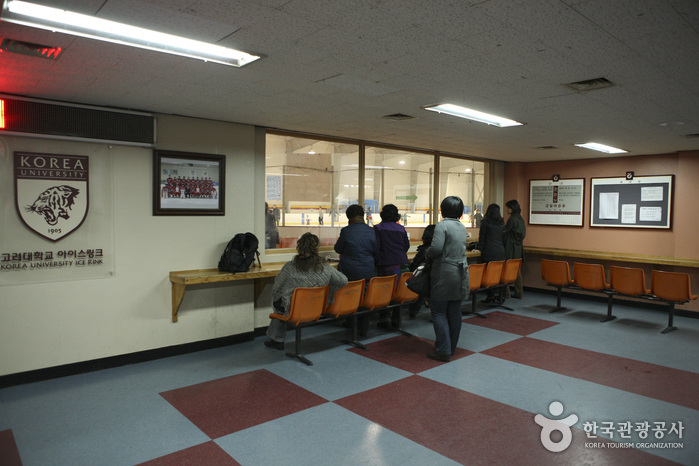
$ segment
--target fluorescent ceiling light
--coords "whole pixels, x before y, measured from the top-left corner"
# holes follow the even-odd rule
[[[72,12],[16,0],[6,0],[2,12],[2,20],[9,22],[37,28],[130,46],[218,63],[226,65],[240,67],[255,61],[261,57],[232,49],[128,25]]]
[[[609,146],[597,143],[591,142],[592,143],[575,144],[575,146],[586,148],[602,152],[611,154],[622,153],[626,153],[627,151]]]
[[[437,112],[481,122],[490,125],[501,127],[505,127],[522,125],[522,123],[512,120],[481,112],[452,104],[442,104],[440,105],[422,107],[426,110]]]

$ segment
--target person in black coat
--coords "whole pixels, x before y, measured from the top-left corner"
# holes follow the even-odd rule
[[[425,253],[431,244],[434,231],[436,225],[430,224],[425,227],[422,237],[423,244],[417,247],[416,254],[409,266],[409,271],[414,272],[421,263],[425,261],[426,258]],[[427,296],[419,295],[418,299],[409,306],[409,315],[411,318],[415,318],[425,302]]]
[[[477,248],[481,253],[481,261],[485,263],[492,261],[505,261],[505,250],[503,242],[503,238],[504,220],[501,214],[500,206],[496,204],[490,204],[487,209],[479,230],[479,238]],[[493,291],[487,291],[487,298],[482,302],[489,303],[494,301],[495,297]]]

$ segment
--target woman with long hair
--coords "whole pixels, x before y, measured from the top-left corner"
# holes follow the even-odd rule
[[[311,233],[306,233],[299,238],[297,245],[297,253],[292,260],[284,265],[279,274],[275,279],[272,291],[272,306],[275,313],[288,315],[290,305],[294,290],[300,287],[316,287],[330,285],[329,294],[330,300],[337,290],[348,283],[347,277],[328,264],[323,257],[319,255],[320,242],[317,236]],[[286,323],[277,319],[272,319],[266,334],[271,338],[263,344],[267,347],[283,351],[286,332]]]
[[[503,237],[506,259],[520,259],[524,260],[523,241],[526,235],[526,227],[525,222],[521,214],[521,207],[517,200],[513,199],[506,203],[507,212],[509,217],[503,231]],[[513,297],[520,300],[523,296],[523,280],[521,270],[514,284],[515,291]],[[508,285],[505,290],[505,297],[510,298],[510,290]]]
[[[435,351],[427,354],[429,358],[447,362],[455,352],[459,338],[462,322],[461,307],[462,301],[468,298],[469,290],[468,266],[466,256],[466,250],[467,232],[465,227],[459,220],[463,214],[464,206],[462,200],[455,196],[449,196],[442,201],[440,208],[443,219],[436,225],[430,246],[426,252],[426,257],[432,259],[430,298],[430,306],[435,334]]]
[[[479,238],[477,248],[481,253],[481,262],[485,263],[493,261],[505,261],[505,251],[503,241],[504,220],[501,215],[500,206],[493,203],[488,206],[479,230]],[[495,295],[490,289],[487,293],[487,298],[482,302],[490,303],[495,301]]]

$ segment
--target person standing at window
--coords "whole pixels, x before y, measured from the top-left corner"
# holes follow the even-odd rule
[[[506,203],[507,212],[509,217],[503,231],[503,238],[505,250],[505,256],[507,260],[512,259],[520,259],[524,260],[523,241],[526,235],[526,226],[523,218],[521,215],[521,207],[517,200],[512,199]],[[521,270],[514,284],[515,291],[513,297],[520,300],[523,296],[523,280]],[[505,290],[505,297],[510,298],[510,290],[508,285]]]
[[[430,224],[425,227],[422,236],[422,244],[417,249],[416,254],[409,266],[409,271],[414,272],[420,264],[424,262],[426,258],[425,254],[428,248],[430,247],[436,225]],[[410,318],[415,318],[426,301],[426,296],[421,294],[416,301],[409,305],[409,314]]]
[[[503,237],[504,221],[501,215],[499,205],[493,203],[489,205],[480,226],[477,248],[481,253],[481,261],[485,263],[493,261],[505,261],[505,250],[503,242]],[[490,303],[495,301],[495,295],[490,289],[487,293],[487,298],[482,302]]]
[[[431,273],[430,306],[435,334],[435,351],[427,354],[429,358],[447,362],[455,352],[460,334],[462,319],[461,309],[462,301],[468,298],[469,290],[469,280],[466,250],[467,233],[466,228],[459,220],[463,214],[463,202],[458,196],[449,196],[442,201],[440,208],[443,219],[436,225],[430,246],[426,252],[426,257],[433,260]]]
[[[366,280],[366,286],[369,280],[375,276],[375,257],[377,253],[377,243],[374,229],[364,223],[364,209],[359,205],[354,204],[349,206],[346,211],[349,225],[341,229],[339,237],[334,246],[334,251],[340,255],[338,270],[346,276],[349,281]],[[358,330],[361,336],[365,336],[368,331],[369,320],[367,316],[358,316]],[[351,317],[346,322],[351,323]]]
[[[380,216],[382,221],[374,227],[377,245],[377,254],[376,261],[378,276],[385,276],[396,275],[400,276],[403,269],[408,270],[408,259],[407,254],[410,244],[405,228],[399,224],[401,217],[396,206],[392,204],[387,204],[381,209]],[[379,327],[384,328],[388,328],[388,311],[379,311]],[[397,328],[398,322],[398,315],[399,309],[394,309],[392,316],[392,325]]]

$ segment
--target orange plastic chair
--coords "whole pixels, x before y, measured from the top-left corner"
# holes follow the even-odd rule
[[[360,347],[364,349],[369,349],[357,342],[357,324],[356,313],[362,301],[365,287],[365,279],[353,281],[336,291],[333,297],[333,302],[326,308],[325,315],[331,318],[338,319],[348,316],[352,316],[352,340],[342,339],[342,343]]]
[[[471,310],[465,312],[472,314],[474,314],[482,318],[487,318],[487,316],[476,311],[476,292],[481,288],[483,277],[487,263],[481,263],[479,264],[471,264],[468,266],[469,270],[469,291],[472,301]]]
[[[689,274],[684,273],[668,272],[653,270],[651,273],[651,292],[660,300],[669,303],[669,318],[668,327],[660,332],[664,334],[677,329],[673,324],[675,305],[687,303],[691,300],[696,300],[698,296],[692,294]]]
[[[365,292],[363,300],[356,315],[363,315],[375,312],[379,310],[383,310],[397,306],[390,303],[393,298],[393,294],[396,288],[397,275],[375,277],[371,278]],[[358,346],[363,349],[367,348],[363,346]]]
[[[557,291],[557,303],[556,307],[550,311],[551,313],[567,309],[561,306],[561,300],[562,288],[572,287],[575,284],[571,278],[569,265],[567,261],[559,261],[544,259],[541,260],[541,277],[547,284],[547,285],[556,287]]]
[[[505,262],[500,280],[500,284],[503,292],[510,284],[514,284],[521,270],[522,258],[517,259],[510,259]],[[500,307],[514,312],[514,309],[504,306],[503,306],[501,302]],[[502,293],[501,291],[501,298],[503,298]]]
[[[607,294],[608,300],[608,311],[607,316],[600,322],[607,322],[615,319],[616,317],[612,315],[612,310],[614,290],[606,281],[605,268],[600,264],[591,264],[574,262],[574,281],[576,285],[585,290],[601,292]]]
[[[403,306],[407,303],[415,302],[419,297],[419,295],[410,290],[406,285],[406,281],[412,276],[412,272],[404,272],[398,280],[398,284],[393,293],[393,296],[391,302],[393,306],[398,305],[398,324],[397,331],[404,335],[412,337],[412,334],[402,329],[402,318]]]
[[[406,281],[412,276],[412,272],[404,272],[401,276],[398,282],[398,285],[395,290],[392,298],[392,302],[402,304],[415,301],[418,299],[419,295],[410,290],[406,285]]]
[[[617,294],[636,297],[651,294],[651,290],[646,288],[645,275],[643,270],[639,268],[631,268],[615,266],[610,266],[610,284]]]
[[[303,324],[314,322],[318,321],[326,307],[329,291],[329,285],[321,287],[296,288],[292,297],[288,315],[286,316],[280,314],[272,313],[268,316],[272,319],[277,319],[295,327],[296,332],[295,347],[295,353],[286,353],[287,356],[296,358],[310,366],[314,364],[300,354],[301,329]]]
[[[369,284],[366,290],[364,297],[360,306],[365,312],[372,311],[387,307],[390,305],[396,285],[397,275],[392,275],[390,276],[374,277],[370,279]]]
[[[354,314],[358,309],[363,297],[365,282],[364,278],[361,280],[353,281],[336,291],[333,297],[333,301],[326,309],[324,314],[334,318],[338,318]]]

